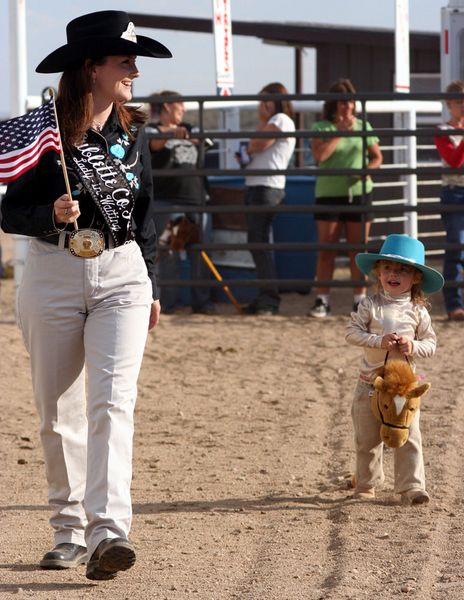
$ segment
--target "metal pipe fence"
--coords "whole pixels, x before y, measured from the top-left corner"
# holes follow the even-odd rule
[[[379,169],[368,169],[365,157],[363,167],[358,169],[322,169],[313,165],[281,170],[241,168],[205,168],[205,153],[203,144],[199,144],[199,163],[197,169],[153,169],[153,177],[180,177],[196,175],[203,177],[217,177],[267,175],[303,176],[340,175],[360,177],[365,182],[367,176],[374,176],[380,187],[383,180],[394,177],[411,179],[407,181],[384,182],[384,186],[405,188],[407,192],[405,199],[394,200],[392,204],[349,206],[343,207],[343,212],[364,215],[368,212],[377,216],[381,215],[386,218],[397,217],[416,224],[416,228],[412,227],[412,233],[417,232],[417,218],[426,215],[440,215],[446,212],[463,212],[464,206],[444,206],[432,200],[422,204],[417,204],[417,186],[441,183],[437,180],[417,181],[417,177],[439,177],[443,175],[462,174],[462,169],[445,168],[438,161],[428,166],[417,166],[417,152],[425,147],[416,145],[415,141],[418,137],[427,138],[444,135],[462,135],[462,130],[455,129],[442,130],[430,127],[391,127],[367,129],[367,104],[375,102],[392,102],[404,113],[416,111],[414,103],[461,98],[460,94],[427,94],[421,93],[404,95],[396,93],[328,94],[244,95],[229,97],[203,96],[156,96],[156,103],[182,101],[198,105],[198,127],[193,137],[201,141],[210,138],[221,144],[231,140],[241,140],[251,137],[269,139],[294,137],[298,139],[345,137],[361,137],[363,141],[363,156],[366,157],[366,141],[368,137],[389,138],[407,138],[401,149],[410,149],[407,139],[414,139],[414,156],[408,158],[411,164],[387,165]],[[204,128],[205,114],[209,106],[226,108],[227,103],[289,100],[298,102],[300,109],[304,104],[330,100],[342,100],[353,99],[360,105],[363,127],[361,131],[347,131],[325,132],[302,129],[292,132],[260,132],[252,130],[215,130]],[[349,244],[342,240],[338,243],[326,244],[315,242],[224,243],[212,242],[189,245],[189,251],[236,251],[240,250],[303,251],[333,250],[337,252],[358,251],[377,251],[380,245],[379,241],[362,239],[359,244]],[[336,206],[290,205],[268,206],[222,205],[203,205],[182,204],[156,209],[161,213],[176,213],[195,212],[211,214],[288,213],[300,214],[339,213],[341,209]],[[185,280],[162,281],[161,285],[172,287],[220,287],[224,285],[239,287],[257,287],[267,285],[273,285],[305,290],[315,286],[326,287],[355,287],[363,285],[364,281],[342,280],[321,281],[292,279],[267,280],[249,279],[224,279],[223,283],[211,280]],[[464,245],[429,240],[425,243],[427,251],[463,250]],[[170,139],[174,135],[167,133],[150,134],[149,138]],[[446,282],[447,286],[464,287],[464,282]],[[151,97],[136,99],[140,102],[150,103]],[[398,149],[398,145],[385,146],[387,150]],[[363,199],[367,195],[364,184]],[[409,122],[415,125],[415,116]]]

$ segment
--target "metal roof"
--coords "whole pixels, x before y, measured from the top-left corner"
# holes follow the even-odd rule
[[[394,47],[394,29],[368,28],[329,25],[312,23],[276,22],[253,22],[233,20],[232,27],[234,35],[250,36],[293,46],[319,46],[329,44],[345,44],[387,46]],[[208,33],[213,33],[212,19],[181,17],[136,13],[131,13],[131,18],[136,26],[149,28]],[[412,49],[434,49],[439,50],[439,34],[431,32],[410,32],[410,44]]]

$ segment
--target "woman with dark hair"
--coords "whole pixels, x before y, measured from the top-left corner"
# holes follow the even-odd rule
[[[78,17],[67,25],[67,43],[47,56],[36,69],[39,73],[63,72],[59,85],[57,108],[66,165],[52,152],[46,152],[35,167],[10,184],[2,204],[2,227],[6,232],[31,236],[30,247],[18,295],[18,319],[31,359],[33,389],[40,418],[40,428],[52,515],[50,521],[55,533],[55,548],[45,554],[39,565],[45,569],[64,569],[87,562],[86,576],[93,580],[113,579],[118,571],[127,570],[135,563],[135,551],[128,539],[132,516],[131,497],[133,419],[139,373],[148,330],[157,325],[160,309],[154,271],[156,240],[154,224],[150,154],[140,111],[124,106],[132,97],[132,83],[139,74],[135,57],[171,57],[169,50],[154,40],[137,34],[126,12],[104,11]],[[71,195],[67,195],[62,168],[67,170]]]
[[[454,206],[459,205],[463,207],[463,211],[455,212],[442,212],[442,218],[446,233],[446,242],[452,244],[464,244],[464,174],[448,174],[442,176],[441,203],[445,206]],[[435,136],[434,141],[443,163],[443,167],[461,168],[464,163],[464,135],[453,135]],[[446,250],[444,255],[443,274],[446,280],[457,282],[462,281],[464,262],[464,248],[459,249]],[[446,310],[450,320],[464,321],[464,305],[461,287],[444,287],[443,292]],[[464,134],[464,98],[456,98],[445,101],[450,115],[449,121],[439,127],[441,130],[454,129],[462,129]],[[457,80],[450,83],[446,88],[446,92],[464,94],[464,81]]]
[[[295,137],[277,137],[275,138],[251,138],[246,150],[251,159],[247,168],[254,169],[286,169],[294,151]],[[247,187],[245,201],[248,206],[276,206],[281,203],[285,195],[285,175],[272,175],[247,176],[245,182]],[[258,110],[259,124],[256,131],[283,132],[295,132],[292,103],[287,100],[264,100],[259,103]],[[263,284],[260,288],[257,298],[243,310],[248,314],[278,314],[280,299],[277,286]],[[269,242],[274,212],[247,213],[248,242]],[[252,250],[258,279],[276,279],[275,265],[270,251]],[[272,83],[265,86],[260,93],[264,95],[277,94],[288,94],[288,90],[280,83]]]
[[[185,107],[181,98],[177,101],[161,103],[157,101],[158,94],[154,94],[151,99],[151,113],[152,121],[147,129],[148,133],[172,133],[172,138],[152,138],[150,142],[152,169],[168,169],[173,172],[170,176],[154,177],[155,220],[156,228],[162,240],[170,235],[174,223],[184,216],[199,228],[201,242],[211,242],[212,232],[211,215],[199,212],[194,209],[204,206],[208,198],[206,178],[195,174],[184,176],[176,175],[176,169],[184,169],[193,171],[198,168],[199,152],[199,140],[194,137],[192,125],[184,121]],[[163,314],[175,313],[181,305],[181,288],[163,286],[163,280],[181,280],[181,258],[178,252],[168,247],[159,253],[157,267],[160,283],[160,298]],[[212,301],[210,288],[191,286],[191,304],[193,313],[204,314],[215,314],[215,307]],[[187,253],[190,264],[190,279],[195,280],[210,279],[210,272],[198,251],[189,251],[187,246]],[[176,205],[191,205],[191,210],[186,213],[172,212],[159,212],[159,208],[171,208]],[[164,90],[158,96],[181,96],[177,92]]]
[[[318,239],[320,244],[338,243],[344,227],[347,242],[354,244],[367,239],[373,217],[371,213],[344,212],[344,206],[363,206],[368,207],[371,201],[372,181],[368,175],[363,183],[363,177],[328,174],[317,178],[315,194],[316,198],[315,206],[339,206],[339,212],[316,212],[314,216],[317,223]],[[363,156],[363,137],[346,137],[312,138],[311,143],[312,152],[318,167],[323,169],[350,168],[378,168],[382,162],[382,155],[378,145],[378,138],[370,135],[366,140],[366,156]],[[315,123],[313,127],[313,131],[359,131],[372,129],[370,124],[356,117],[354,99],[325,101],[323,109],[323,120]],[[316,268],[316,280],[331,280],[334,272],[336,254],[336,250],[319,250]],[[320,318],[326,317],[330,312],[330,289],[326,287],[318,287],[316,291],[317,297],[309,315]],[[329,88],[330,93],[356,94],[350,79],[340,79]],[[356,250],[348,251],[352,279],[357,280],[365,279],[355,264]],[[366,287],[356,287],[354,291],[354,310],[365,295]]]

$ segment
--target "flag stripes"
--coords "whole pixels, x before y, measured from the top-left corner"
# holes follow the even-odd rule
[[[35,166],[46,151],[52,150],[59,153],[61,149],[59,131],[56,122],[53,99],[38,108],[22,116],[0,123],[0,182],[8,182],[16,179],[29,169]]]

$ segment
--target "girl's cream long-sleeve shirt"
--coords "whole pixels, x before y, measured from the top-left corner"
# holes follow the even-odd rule
[[[429,358],[435,353],[436,345],[436,335],[432,327],[430,316],[425,306],[413,303],[409,292],[396,297],[383,292],[365,298],[360,302],[357,312],[351,313],[351,319],[347,329],[345,338],[348,343],[364,348],[364,355],[361,362],[360,377],[363,381],[372,383],[379,372],[379,369],[383,367],[387,351],[381,348],[382,337],[388,334],[395,333],[399,336],[405,336],[412,340],[412,350],[411,357]]]

